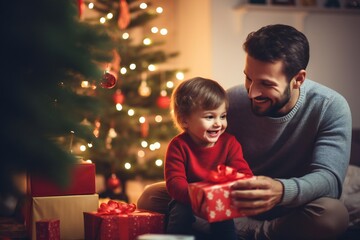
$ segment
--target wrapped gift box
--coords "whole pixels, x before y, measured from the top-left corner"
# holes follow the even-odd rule
[[[60,220],[58,219],[50,219],[46,220],[40,220],[36,222],[36,239],[39,240],[60,240]]]
[[[95,164],[89,163],[76,164],[72,170],[71,175],[70,185],[64,189],[59,187],[54,183],[45,178],[38,176],[29,176],[27,182],[27,190],[30,196],[35,197],[54,196],[92,194],[96,194],[95,179]]]
[[[61,196],[39,197],[33,197],[31,203],[31,210],[30,217],[31,221],[29,225],[27,226],[31,236],[32,236],[32,239],[36,239],[36,222],[45,219],[59,219],[61,224],[60,229],[60,235],[62,240],[69,239],[67,240],[76,239],[84,239],[84,229],[83,212],[94,211],[98,210],[98,205],[99,199],[98,194],[92,194],[90,195],[77,195]]]
[[[235,181],[230,181],[222,183],[203,182],[191,183],[188,188],[192,207],[194,214],[201,218],[205,219],[209,222],[214,222],[221,221],[238,217],[243,217],[244,215],[240,213],[235,209],[231,207],[230,187]],[[250,177],[245,177],[242,179],[248,178],[252,178]]]
[[[116,214],[102,215],[95,212],[84,212],[85,239],[92,240],[135,240],[137,236],[148,233],[164,233],[164,214],[157,213],[153,212],[143,211],[135,210],[137,211],[131,213],[125,214]]]

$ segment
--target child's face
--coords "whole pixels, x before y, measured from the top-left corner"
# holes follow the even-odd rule
[[[208,147],[212,147],[217,141],[219,137],[225,130],[227,126],[226,111],[226,106],[224,102],[220,107],[212,110],[198,110],[194,112],[188,117],[184,119],[183,126],[186,130],[186,132],[190,135],[194,142],[201,146]]]

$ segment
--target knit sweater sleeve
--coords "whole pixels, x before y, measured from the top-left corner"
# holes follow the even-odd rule
[[[279,205],[294,206],[301,205],[320,197],[325,197],[339,198],[342,191],[342,187],[350,157],[351,135],[351,130],[352,126],[350,109],[345,99],[340,95],[335,93],[327,95],[327,100],[322,100],[322,104],[319,108],[307,106],[312,111],[320,111],[320,117],[316,137],[312,147],[314,147],[307,173],[303,176],[286,179],[279,179],[284,186],[284,193],[282,201]],[[310,104],[318,99],[307,99],[307,102]],[[312,118],[306,118],[308,121]],[[310,117],[313,114],[309,113]]]
[[[166,186],[170,196],[174,199],[182,203],[186,204],[190,204],[190,198],[188,192],[188,181],[186,171],[186,159],[183,142],[178,138],[174,138],[169,144],[166,154],[165,167],[165,174]]]

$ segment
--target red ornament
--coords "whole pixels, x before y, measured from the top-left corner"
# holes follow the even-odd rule
[[[121,91],[120,89],[117,89],[114,94],[113,96],[113,100],[115,104],[122,104],[124,101],[124,96]]]
[[[112,74],[108,72],[106,72],[102,77],[100,85],[104,88],[109,89],[113,88],[116,84],[117,80],[115,76]]]
[[[160,108],[166,109],[167,108],[170,106],[170,98],[167,96],[159,96],[157,100],[157,106]]]
[[[112,190],[120,186],[121,183],[119,178],[116,176],[117,175],[113,173],[109,179],[107,181],[107,187]]]

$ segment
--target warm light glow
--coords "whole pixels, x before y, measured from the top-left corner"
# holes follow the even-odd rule
[[[127,73],[127,69],[124,67],[123,66],[120,70],[121,75],[122,74],[126,74]]]
[[[110,128],[109,131],[108,136],[111,138],[116,138],[117,136],[117,134],[114,128]]]
[[[130,169],[132,167],[130,163],[128,163],[128,162],[124,164],[125,169]]]
[[[93,144],[91,143],[89,143],[87,144],[89,148],[92,148],[93,146]]]
[[[148,144],[145,140],[141,142],[141,146],[144,148],[145,148],[149,145]]]
[[[135,112],[133,109],[129,109],[128,111],[128,115],[131,116],[132,116],[136,113]]]
[[[128,39],[129,37],[129,33],[126,32],[122,34],[122,38],[124,39]]]
[[[92,160],[91,159],[87,159],[86,161],[85,159],[85,162],[90,163],[92,163]]]
[[[139,119],[140,124],[141,123],[145,123],[146,119],[145,117],[141,116]]]
[[[156,66],[152,64],[151,63],[148,67],[148,70],[151,71],[155,71],[156,70]]]
[[[137,156],[141,158],[145,157],[145,152],[143,150],[139,150],[137,155],[139,155]]]
[[[159,167],[163,165],[163,160],[159,159],[158,159],[155,161],[155,165]]]
[[[167,94],[166,90],[161,90],[160,95],[164,97],[165,96],[167,96]]]
[[[115,106],[117,111],[121,111],[123,108],[122,104],[118,103],[117,102],[116,106]]]
[[[131,63],[129,67],[131,70],[135,70],[136,68],[136,64],[135,63]]]
[[[162,122],[162,118],[163,119],[161,115],[156,115],[155,118],[155,122],[159,123]]]
[[[86,146],[85,145],[81,145],[79,148],[81,152],[82,150],[82,152],[86,151]]]
[[[161,145],[159,142],[155,142],[154,145],[155,149],[160,149]]]
[[[139,7],[142,9],[146,9],[147,8],[147,4],[145,3],[141,3]]]
[[[156,33],[160,30],[156,27],[152,27],[151,30],[152,33]]]
[[[150,144],[149,148],[151,151],[155,151],[156,149],[155,145],[154,144]]]
[[[176,74],[176,78],[179,80],[184,80],[184,73],[182,72],[177,72]]]
[[[90,9],[93,9],[94,7],[94,3],[90,2],[88,5],[89,10]]]
[[[106,18],[105,17],[101,17],[99,21],[100,21],[101,24],[104,24],[106,22]]]
[[[163,35],[167,35],[168,31],[166,28],[162,28],[160,31],[160,34]]]
[[[81,87],[84,88],[88,88],[89,86],[89,82],[87,81],[82,81],[81,83]]]
[[[143,40],[143,44],[146,45],[150,45],[152,42],[150,38],[146,38]]]
[[[113,14],[112,13],[108,13],[107,15],[107,19],[112,19],[113,18]]]
[[[167,81],[166,86],[166,87],[171,89],[172,88],[174,87],[174,83],[171,81]]]
[[[157,13],[161,14],[163,12],[163,8],[161,7],[157,7],[156,10]]]

